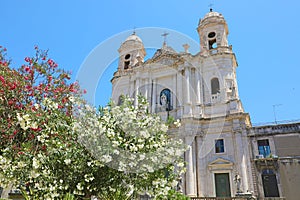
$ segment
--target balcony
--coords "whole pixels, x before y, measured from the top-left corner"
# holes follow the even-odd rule
[[[218,94],[212,94],[211,97],[211,103],[214,103],[212,104],[219,102],[220,102],[220,93],[216,93]]]
[[[278,169],[279,165],[278,158],[278,156],[274,156],[266,157],[266,158],[260,155],[258,156],[254,159],[254,161],[258,169],[270,168],[274,169]]]

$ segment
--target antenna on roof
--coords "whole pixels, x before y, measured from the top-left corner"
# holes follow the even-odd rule
[[[133,35],[137,34],[136,33],[136,27],[134,25],[133,30]]]

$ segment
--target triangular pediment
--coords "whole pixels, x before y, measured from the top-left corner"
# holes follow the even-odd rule
[[[210,162],[208,166],[211,170],[216,169],[230,169],[232,168],[234,163],[228,160],[221,158],[217,158],[217,159],[211,162],[211,164]]]
[[[155,55],[150,59],[145,62],[147,64],[154,64],[170,66],[178,64],[183,62],[184,61],[180,55],[176,53],[163,52]]]
[[[161,57],[161,58],[156,60],[155,63],[157,64],[164,65],[168,65],[168,66],[172,65],[177,61],[175,59],[171,57],[172,58],[168,57]]]

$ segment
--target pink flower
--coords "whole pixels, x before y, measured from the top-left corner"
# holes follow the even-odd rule
[[[31,61],[29,57],[26,57],[25,60],[26,62],[30,62]]]
[[[25,71],[27,72],[31,70],[30,69],[29,67],[25,67]]]
[[[8,102],[9,105],[13,105],[14,103],[14,101],[10,100]]]
[[[0,80],[4,85],[5,81],[5,80],[3,76],[0,76]]]

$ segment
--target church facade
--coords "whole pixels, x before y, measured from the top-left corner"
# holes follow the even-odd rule
[[[184,44],[184,52],[177,52],[164,41],[161,48],[156,51],[152,58],[145,61],[146,52],[142,40],[134,33],[127,38],[121,45],[119,49],[119,59],[118,68],[112,79],[112,98],[116,103],[121,103],[120,96],[125,95],[131,96],[137,102],[138,94],[146,97],[149,103],[149,110],[160,115],[163,120],[170,118],[179,119],[182,125],[178,128],[170,128],[170,134],[180,138],[188,145],[188,150],[184,153],[184,158],[187,163],[186,172],[182,178],[181,187],[183,193],[191,197],[254,197],[262,200],[271,198],[273,200],[298,200],[300,196],[300,122],[267,125],[253,127],[248,113],[244,111],[239,95],[236,74],[237,63],[235,55],[227,39],[229,33],[227,24],[222,14],[211,10],[199,22],[197,29],[200,41],[200,51],[194,55],[188,52],[189,44]],[[0,186],[0,196],[7,197],[9,192],[13,194],[13,190],[8,189],[3,192]]]
[[[187,163],[187,169],[182,181],[182,189],[185,194],[192,197],[228,197],[253,195],[257,197],[281,197],[288,196],[289,191],[280,180],[281,174],[286,172],[279,167],[281,161],[277,154],[274,138],[277,134],[277,148],[280,144],[280,138],[290,136],[297,138],[292,155],[288,150],[281,154],[290,162],[294,162],[293,173],[299,174],[299,134],[300,126],[295,123],[293,131],[286,131],[283,126],[277,128],[275,132],[263,127],[252,127],[249,114],[244,111],[239,95],[236,76],[237,60],[232,48],[228,43],[227,37],[229,32],[227,24],[222,14],[211,10],[199,22],[197,29],[200,40],[200,50],[195,56],[188,52],[188,44],[183,45],[185,50],[181,52],[177,52],[165,42],[155,53],[153,57],[145,61],[146,52],[142,40],[134,33],[127,38],[121,45],[119,49],[119,59],[118,68],[112,79],[112,100],[120,103],[122,94],[130,96],[137,102],[138,95],[142,95],[147,98],[151,112],[159,114],[164,121],[170,117],[181,120],[182,127],[170,131],[171,133],[183,139],[188,146],[188,150],[184,153],[184,158]],[[294,183],[300,184],[300,180],[295,178]],[[293,190],[294,185],[289,184],[293,191],[297,193],[297,189]]]

